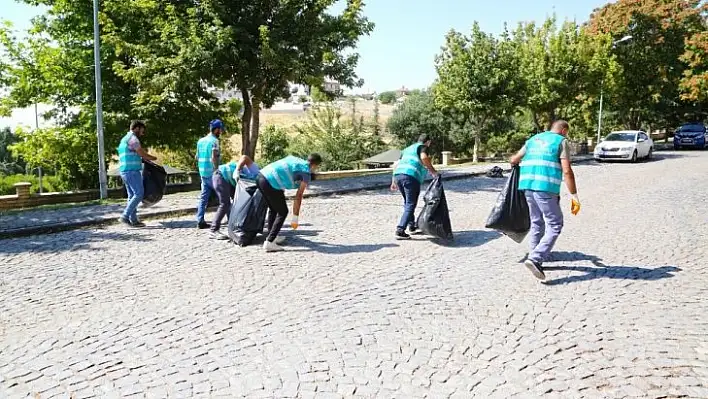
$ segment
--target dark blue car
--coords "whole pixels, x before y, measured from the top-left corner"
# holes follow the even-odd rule
[[[701,123],[687,123],[689,124],[684,124],[675,132],[673,141],[675,151],[684,148],[697,148],[702,149],[707,147],[706,138],[707,134],[705,125]]]

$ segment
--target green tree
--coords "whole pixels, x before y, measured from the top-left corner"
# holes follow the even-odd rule
[[[433,87],[433,93],[436,106],[443,110],[456,116],[463,127],[469,129],[474,139],[472,155],[474,163],[478,161],[478,154],[482,139],[489,134],[490,123],[502,113],[512,111],[517,103],[521,85],[518,81],[516,54],[510,40],[499,41],[491,35],[483,33],[475,21],[470,35],[466,36],[454,30],[448,33],[441,54],[436,57],[436,68],[438,77]]]
[[[616,40],[628,35],[632,36],[631,41],[624,43],[613,51],[618,63],[621,67],[616,87],[608,101],[608,106],[619,111],[623,124],[629,128],[638,128],[649,123],[670,125],[690,114],[695,114],[701,106],[692,94],[696,88],[700,91],[701,71],[706,65],[698,59],[698,65],[691,63],[701,37],[700,32],[705,32],[707,27],[705,15],[707,5],[702,0],[618,0],[597,10],[591,15],[588,27],[591,32],[609,34]]]
[[[335,4],[337,0],[256,0],[245,7],[240,3],[224,0],[200,3],[198,20],[203,21],[203,29],[197,32],[201,42],[197,47],[207,55],[203,70],[216,80],[240,89],[244,102],[244,113],[242,117],[242,153],[253,155],[257,146],[260,123],[260,112],[263,107],[271,107],[277,98],[288,98],[289,82],[298,82],[320,87],[326,75],[348,87],[362,85],[355,73],[359,55],[351,51],[360,37],[371,32],[373,25],[363,15],[363,0],[349,0],[343,11],[335,16],[327,10]],[[180,52],[187,52],[195,45],[188,40],[177,47]]]
[[[22,158],[13,156],[9,148],[20,140],[18,136],[12,133],[9,127],[6,127],[0,130],[0,175],[7,175],[21,173],[24,171],[25,163]]]
[[[524,83],[523,105],[529,109],[538,130],[546,130],[556,119],[566,119],[573,122],[575,126],[589,128],[582,123],[590,121],[594,115],[602,87],[608,95],[613,86],[616,67],[613,63],[609,50],[612,40],[606,35],[589,35],[580,27],[572,22],[565,22],[557,29],[555,18],[549,18],[540,26],[534,23],[520,24],[512,34],[519,59],[519,74]]]
[[[85,129],[80,125],[68,127],[57,127],[28,131],[18,128],[15,133],[20,140],[9,147],[15,157],[21,156],[29,166],[34,167],[40,166],[46,169],[56,169],[58,177],[62,180],[71,183],[71,187],[75,189],[96,188],[98,184],[98,155],[96,150],[97,144],[96,134],[91,131]]]
[[[387,91],[380,93],[378,97],[379,101],[383,104],[391,104],[396,101],[397,97],[396,92],[394,91]]]
[[[451,120],[445,117],[442,112],[435,108],[433,96],[429,91],[425,91],[410,95],[394,110],[387,122],[387,130],[395,139],[398,147],[403,148],[417,141],[421,134],[428,134],[432,141],[431,152],[438,156],[443,150],[460,151],[466,147],[466,143],[456,145],[449,136],[451,128]]]

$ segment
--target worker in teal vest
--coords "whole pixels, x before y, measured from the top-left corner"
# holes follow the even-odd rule
[[[232,202],[235,192],[237,181],[240,177],[255,180],[260,170],[257,164],[247,155],[243,155],[238,162],[233,161],[219,166],[218,170],[213,175],[212,184],[219,200],[219,206],[215,214],[211,227],[210,238],[221,240],[228,240],[228,236],[219,231],[224,218],[230,215]]]
[[[197,220],[199,229],[205,229],[211,227],[204,219],[209,198],[214,189],[212,175],[216,172],[220,162],[220,155],[219,138],[224,129],[224,125],[221,120],[217,119],[210,122],[210,133],[198,141],[197,148],[196,160],[201,180],[201,191],[197,208]]]
[[[536,278],[544,280],[543,262],[547,260],[563,228],[563,215],[560,204],[560,197],[561,185],[564,179],[568,190],[571,195],[571,213],[575,215],[579,212],[580,208],[575,179],[571,164],[571,152],[566,138],[569,130],[569,124],[564,120],[554,122],[550,131],[537,134],[530,138],[518,153],[511,157],[511,165],[520,165],[520,176],[518,189],[524,192],[529,209],[531,226],[529,234],[530,238],[530,250],[524,262],[525,266],[529,269]]]
[[[304,192],[314,173],[323,160],[319,154],[314,153],[309,155],[307,160],[292,156],[286,157],[269,165],[262,169],[256,179],[257,186],[262,193],[270,211],[268,222],[269,231],[264,246],[265,252],[273,252],[282,251],[283,237],[277,237],[288,215],[288,209],[285,197],[285,190],[297,189],[296,197],[293,206],[293,214],[291,225],[293,229],[298,229],[301,204]]]
[[[142,160],[154,161],[157,158],[149,154],[142,148],[139,138],[145,134],[146,127],[144,121],[131,121],[130,130],[122,139],[118,147],[119,165],[120,174],[127,192],[128,199],[126,208],[119,220],[124,224],[133,227],[144,227],[144,224],[139,221],[137,217],[137,208],[143,199],[144,193],[144,189],[142,177]]]
[[[418,228],[415,223],[415,211],[420,193],[422,184],[426,176],[427,170],[435,178],[438,174],[432,164],[429,154],[429,148],[432,142],[427,134],[422,134],[419,138],[418,142],[402,150],[401,157],[394,165],[393,170],[393,177],[391,187],[394,191],[399,189],[404,199],[404,211],[396,230],[395,237],[400,240],[406,239],[410,239],[410,234],[417,234]],[[406,234],[406,226],[410,231]]]

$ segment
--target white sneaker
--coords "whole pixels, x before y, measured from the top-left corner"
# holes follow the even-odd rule
[[[276,243],[274,242],[265,241],[263,247],[266,253],[267,252],[279,252],[284,251],[284,249]]]
[[[280,245],[281,245],[285,244],[286,240],[286,237],[284,236],[277,236],[274,241],[275,244]]]
[[[215,231],[217,232],[212,232],[210,233],[210,237],[211,239],[220,240],[227,240],[230,238],[219,231]]]

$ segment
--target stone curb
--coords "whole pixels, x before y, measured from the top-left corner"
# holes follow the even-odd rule
[[[0,231],[0,239],[17,238],[35,235],[50,234],[65,231],[91,227],[95,227],[109,225],[118,223],[119,217],[114,216],[97,219],[80,221],[76,222],[67,222],[38,226],[34,226]],[[390,187],[390,183],[377,183],[359,187],[330,190],[305,194],[303,198],[325,197],[329,196],[350,194],[360,192],[384,189]],[[184,216],[196,213],[196,207],[188,207],[145,214],[141,215],[141,220],[150,220]],[[486,175],[487,171],[481,172],[466,172],[447,175],[443,174],[445,181],[458,180],[482,176]],[[572,162],[575,164],[592,161],[594,159],[591,158],[587,159],[579,159]],[[503,168],[504,172],[510,172],[512,168]],[[214,211],[217,207],[209,207],[207,211]],[[293,199],[294,195],[287,195],[287,199]],[[429,177],[426,181],[431,181]]]

